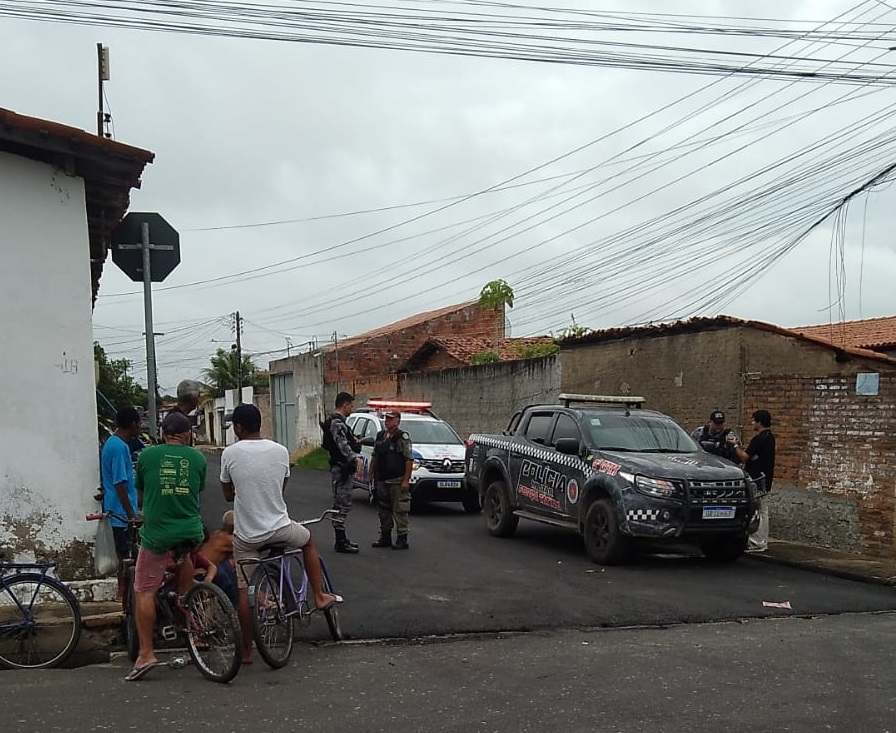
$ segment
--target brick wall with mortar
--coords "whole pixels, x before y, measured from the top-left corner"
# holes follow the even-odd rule
[[[759,328],[733,326],[683,334],[638,336],[562,349],[562,392],[641,394],[647,398],[647,406],[671,415],[689,430],[706,421],[709,411],[718,407],[728,414],[728,424],[738,430],[745,441],[750,437],[750,414],[762,407],[772,413],[778,448],[775,485],[770,501],[772,533],[775,537],[857,552],[894,556],[893,532],[895,484],[892,434],[896,431],[894,418],[896,366],[861,358],[845,358],[832,349]],[[854,393],[857,372],[881,373],[880,398],[859,397]],[[872,399],[876,408],[860,416],[861,406],[870,404]],[[835,411],[845,404],[845,417],[838,418]]]
[[[498,433],[504,429],[515,411],[530,403],[555,401],[560,391],[560,359],[556,356],[537,359],[521,360],[430,372],[407,373],[399,376],[401,399],[431,401],[435,412],[448,421],[464,439],[473,432]]]
[[[344,347],[337,345],[337,349],[325,351],[325,381],[328,385],[338,383],[348,385],[354,380],[361,380],[393,374],[433,335],[451,336],[503,336],[504,324],[504,314],[502,308],[482,309],[477,304],[464,308],[397,331],[369,338],[359,343],[349,343]]]

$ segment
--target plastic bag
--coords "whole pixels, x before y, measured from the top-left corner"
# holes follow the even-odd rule
[[[108,517],[105,517],[98,522],[94,552],[95,569],[98,576],[107,576],[116,572],[118,567],[118,560],[112,527]]]

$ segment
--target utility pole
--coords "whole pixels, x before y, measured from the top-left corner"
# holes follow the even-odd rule
[[[152,306],[151,285],[151,251],[149,222],[142,222],[142,248],[145,322],[147,365],[147,405],[149,413],[150,436],[154,439],[158,439],[157,383]]]
[[[334,343],[334,355],[336,378],[336,388],[337,392],[340,391],[339,367],[338,346],[338,335],[335,330],[333,335]]]
[[[103,82],[110,80],[109,49],[101,43],[97,43],[97,65],[98,89],[97,135],[101,138],[106,136],[104,130],[106,119],[106,115],[104,109],[104,91]]]
[[[236,357],[237,397],[237,405],[243,404],[242,395],[242,360],[241,337],[241,319],[239,311],[234,312],[235,330],[235,336],[236,342],[234,346]]]

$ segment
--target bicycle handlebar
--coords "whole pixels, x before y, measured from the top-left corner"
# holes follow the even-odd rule
[[[298,523],[305,526],[323,521],[327,516],[334,515],[338,514],[338,511],[334,509],[326,509],[318,518],[312,519],[302,520]]]

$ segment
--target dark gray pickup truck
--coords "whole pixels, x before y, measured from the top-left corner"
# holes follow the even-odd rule
[[[465,482],[479,491],[488,532],[498,537],[513,534],[521,517],[566,528],[582,535],[588,557],[597,564],[622,563],[636,544],[677,543],[688,542],[698,545],[710,560],[734,562],[746,550],[748,533],[756,527],[762,484],[754,482],[738,465],[703,450],[673,419],[658,412],[642,409],[643,398],[562,394],[559,404],[531,405],[514,415],[503,435],[473,435],[468,439],[465,463]]]

